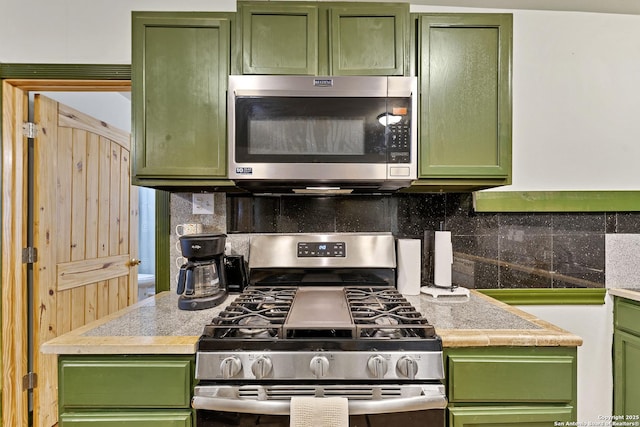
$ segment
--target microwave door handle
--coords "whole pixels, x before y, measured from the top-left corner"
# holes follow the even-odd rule
[[[447,399],[444,394],[436,390],[430,390],[425,387],[424,393],[419,396],[372,400],[349,400],[348,404],[349,410],[349,415],[362,415],[438,409],[445,409],[447,405]],[[213,389],[206,387],[212,392],[205,396],[194,396],[192,400],[192,408],[199,410],[209,410],[270,415],[290,415],[290,400],[280,400],[276,401],[230,398],[220,396],[215,387]]]

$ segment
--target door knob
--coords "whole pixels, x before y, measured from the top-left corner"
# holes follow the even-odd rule
[[[126,265],[129,267],[136,266],[142,263],[142,261],[138,259],[134,258],[133,258],[129,261],[128,261]]]

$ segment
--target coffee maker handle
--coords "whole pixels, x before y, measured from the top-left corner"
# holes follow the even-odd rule
[[[177,294],[180,295],[184,292],[185,288],[186,278],[187,264],[183,264],[180,268],[179,273],[177,287]]]
[[[189,264],[186,268],[185,290],[184,294],[188,296],[190,296],[194,295],[195,291],[195,282],[193,265]]]

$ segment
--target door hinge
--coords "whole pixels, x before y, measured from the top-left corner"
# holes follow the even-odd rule
[[[34,372],[30,372],[23,376],[23,390],[32,390],[36,388],[37,386],[37,374]]]
[[[37,262],[37,248],[33,247],[27,247],[22,249],[22,262],[27,264],[32,263],[30,264]]]
[[[37,126],[35,123],[31,122],[26,122],[22,124],[23,136],[25,136],[28,138],[36,138],[37,136]]]

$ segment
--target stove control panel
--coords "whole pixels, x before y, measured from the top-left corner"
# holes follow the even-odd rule
[[[346,246],[345,242],[298,242],[297,247],[297,256],[306,258],[311,257],[346,257]]]
[[[329,380],[342,379],[375,380],[388,379],[415,380],[440,379],[444,378],[442,351],[394,351],[382,352],[360,351],[292,351],[280,352],[276,351],[256,352],[251,351],[219,352],[198,351],[196,355],[196,378],[200,380],[260,380],[269,379],[292,380],[309,380],[322,379]]]

